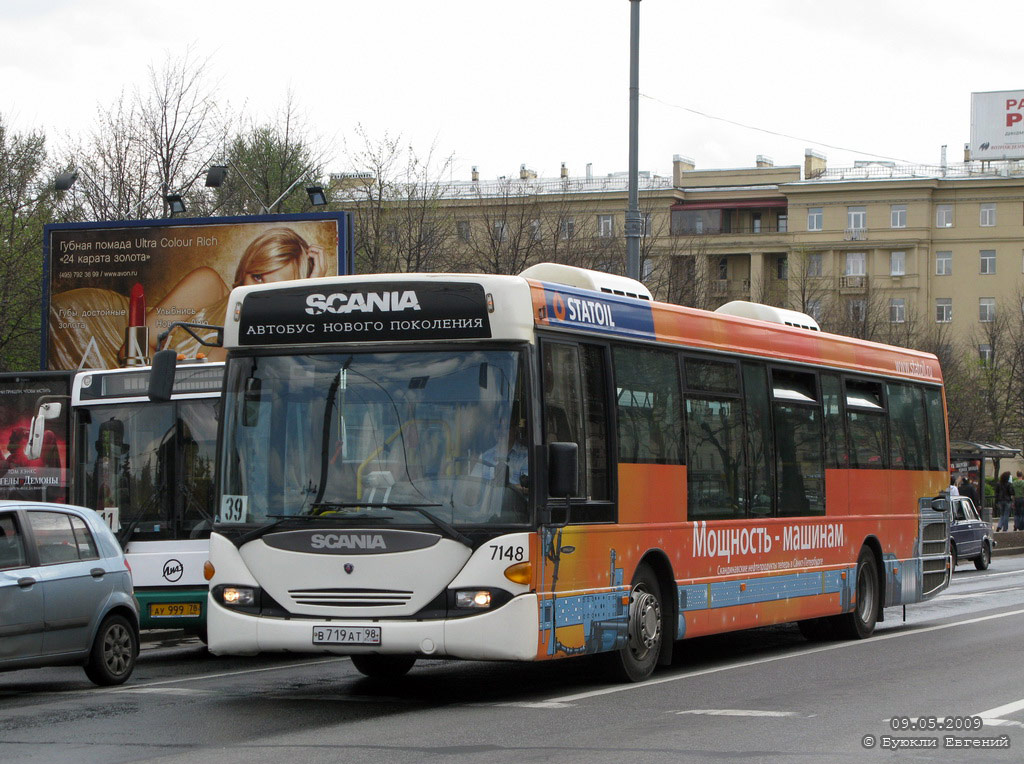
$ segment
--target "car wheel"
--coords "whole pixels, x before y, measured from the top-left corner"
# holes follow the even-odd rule
[[[417,660],[414,656],[393,655],[361,654],[350,656],[353,664],[358,671],[368,677],[380,679],[393,679],[403,676],[409,672]]]
[[[878,611],[880,590],[875,555],[871,549],[865,546],[861,549],[856,568],[856,600],[852,611],[833,617],[832,623],[838,636],[845,639],[862,639],[871,635],[876,624]]]
[[[950,545],[951,569],[951,574],[955,569],[958,562],[958,558],[957,551],[955,543],[951,542]]]
[[[631,591],[628,618],[628,638],[626,646],[609,656],[612,672],[623,681],[638,682],[650,677],[657,663],[664,634],[660,587],[652,569],[644,563],[637,568]]]
[[[112,686],[124,683],[132,674],[139,650],[139,641],[137,629],[123,616],[114,614],[107,617],[101,624],[98,630],[85,666],[85,671],[89,679],[100,686]]]
[[[990,544],[987,540],[983,542],[981,554],[976,558],[974,560],[975,567],[979,570],[985,570],[989,567],[991,560],[991,548]]]

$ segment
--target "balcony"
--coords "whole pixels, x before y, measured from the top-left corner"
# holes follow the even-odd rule
[[[716,279],[712,281],[711,288],[712,295],[716,297],[740,297],[749,298],[750,287],[750,283],[749,279],[736,280],[722,279]]]
[[[863,294],[867,291],[868,279],[867,275],[844,275],[839,278],[839,288],[840,294]]]
[[[863,241],[867,239],[867,228],[847,228],[845,230],[844,237],[846,241]]]

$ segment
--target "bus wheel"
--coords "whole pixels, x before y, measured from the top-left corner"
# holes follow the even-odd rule
[[[101,623],[85,665],[85,672],[89,679],[98,685],[105,686],[119,685],[125,682],[132,673],[139,650],[138,633],[125,617],[113,613]]]
[[[353,664],[358,671],[368,677],[382,679],[391,679],[403,676],[409,672],[417,660],[414,656],[366,654],[350,655]]]
[[[664,632],[660,588],[653,571],[643,563],[635,574],[630,597],[628,620],[628,644],[611,656],[613,671],[624,681],[636,682],[644,680],[651,675],[657,663]]]
[[[836,616],[833,622],[839,637],[847,639],[862,639],[871,635],[876,625],[880,590],[874,552],[866,546],[861,549],[856,570],[856,599],[853,611]]]

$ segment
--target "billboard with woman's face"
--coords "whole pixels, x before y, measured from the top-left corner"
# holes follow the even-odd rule
[[[171,347],[191,358],[201,351],[214,360],[223,356],[221,349],[206,347],[199,341],[213,339],[213,330],[196,332],[200,339],[179,328],[172,329],[166,341],[159,338],[178,321],[222,327],[230,289],[236,286],[350,273],[352,261],[350,217],[342,213],[49,225],[44,232],[44,319],[41,369],[114,368],[127,365],[143,365],[158,347]]]

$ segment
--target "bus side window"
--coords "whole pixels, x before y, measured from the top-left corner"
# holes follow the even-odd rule
[[[610,495],[610,474],[608,454],[608,413],[604,349],[595,345],[579,345],[557,342],[544,342],[542,348],[544,442],[573,442],[579,445],[579,475],[580,497],[595,502],[607,501]],[[587,506],[573,512],[573,522],[606,521],[613,519],[608,510]]]

